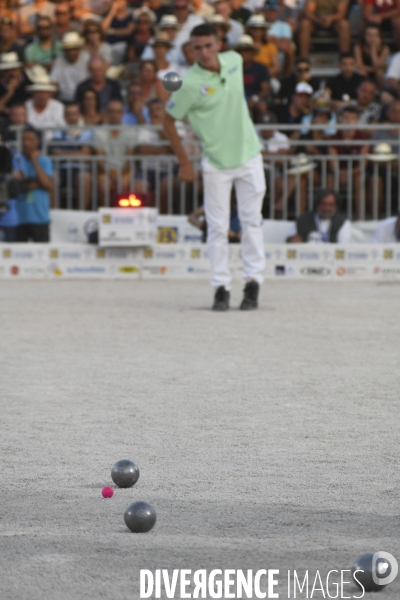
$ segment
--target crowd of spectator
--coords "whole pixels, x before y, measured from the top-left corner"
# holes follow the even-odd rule
[[[324,184],[339,189],[352,183],[355,217],[371,215],[373,199],[368,184],[374,169],[374,157],[378,156],[378,215],[382,209],[386,179],[382,168],[390,162],[392,179],[397,178],[400,116],[400,7],[395,0],[261,0],[138,0],[9,0],[0,4],[0,124],[3,132],[6,125],[29,125],[28,134],[45,141],[49,157],[65,156],[59,166],[59,185],[70,185],[84,192],[84,208],[90,208],[93,188],[93,168],[78,163],[86,156],[96,156],[96,192],[99,204],[119,189],[129,189],[132,179],[128,160],[130,156],[172,154],[160,130],[154,130],[151,125],[161,125],[168,94],[162,85],[162,78],[169,70],[184,74],[194,61],[189,39],[192,28],[206,20],[213,24],[220,38],[222,51],[234,50],[242,55],[245,96],[254,124],[273,126],[274,130],[259,132],[270,185],[273,178],[274,216],[281,215],[284,199],[300,193],[300,210],[306,209],[311,176],[314,186]],[[339,74],[330,77],[313,75],[312,61],[313,45],[318,36],[332,36],[334,48],[330,52],[339,55]],[[145,176],[139,165],[135,176],[137,189],[141,188],[151,195],[156,169],[153,163],[148,163]],[[337,159],[342,155],[366,156],[371,164],[362,180],[360,161],[353,159],[349,173],[349,161]],[[279,156],[291,158],[284,185]],[[385,131],[360,130],[358,125],[372,125],[386,123]],[[24,159],[30,170],[36,166],[27,153]],[[309,124],[324,126],[319,131],[308,129]],[[325,168],[316,157],[326,156]],[[346,130],[337,129],[337,123],[348,125]],[[274,156],[273,167],[267,165],[269,156]],[[161,170],[161,185],[168,171]],[[366,190],[361,189],[361,181],[367,181]],[[45,161],[48,174],[52,164]]]

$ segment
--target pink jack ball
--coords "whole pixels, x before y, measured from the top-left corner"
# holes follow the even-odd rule
[[[102,494],[103,498],[110,498],[113,496],[114,492],[113,488],[107,486],[102,489]]]

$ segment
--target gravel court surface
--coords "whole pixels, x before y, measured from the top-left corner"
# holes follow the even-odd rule
[[[267,282],[263,287],[259,312],[217,314],[210,312],[211,292],[206,282],[57,281],[53,282],[2,281],[0,285],[1,424],[0,549],[0,600],[135,600],[139,598],[139,569],[280,569],[278,592],[285,599],[287,569],[325,574],[331,569],[347,569],[363,552],[385,550],[400,560],[399,471],[399,286],[369,283]],[[120,458],[129,458],[138,463],[142,475],[133,489],[115,491],[113,499],[103,500],[100,489],[111,483],[110,468]],[[153,503],[159,518],[150,534],[130,534],[122,520],[126,506],[137,499]],[[400,576],[378,597],[399,600]],[[239,306],[241,286],[235,284],[231,305]],[[347,586],[348,595],[359,595],[355,587]]]

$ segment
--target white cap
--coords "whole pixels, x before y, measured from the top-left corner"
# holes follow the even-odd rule
[[[295,92],[298,94],[303,93],[307,94],[312,95],[314,91],[312,87],[312,86],[305,82],[300,82],[296,85]]]

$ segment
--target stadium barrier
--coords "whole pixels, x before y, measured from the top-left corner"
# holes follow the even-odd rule
[[[158,244],[145,248],[102,248],[88,244],[0,244],[0,279],[94,279],[167,280],[207,280],[211,276],[206,244]],[[367,245],[307,244],[293,245],[265,244],[266,265],[265,279],[308,279],[322,281],[343,281],[366,280],[379,282],[390,281],[400,281],[400,245]],[[229,263],[234,280],[241,280],[243,276],[240,245],[232,244],[229,248]]]
[[[371,153],[375,142],[369,140],[352,140],[351,144],[343,140],[290,140],[290,154],[264,154],[264,164],[268,189],[266,195],[263,212],[265,217],[272,219],[279,215],[283,220],[296,217],[304,210],[313,206],[315,188],[331,186],[338,192],[342,209],[350,220],[370,218],[375,219],[391,216],[400,210],[400,188],[398,181],[400,166],[400,126],[391,126],[386,142],[396,147],[396,159],[385,162],[370,161],[370,155],[354,153],[367,144]],[[82,210],[97,210],[99,205],[110,206],[115,202],[115,195],[129,191],[141,195],[163,214],[187,214],[197,209],[202,203],[201,160],[199,145],[190,129],[181,127],[182,139],[195,166],[196,178],[194,183],[179,183],[176,157],[170,154],[140,155],[124,155],[119,157],[119,168],[115,169],[112,161],[105,156],[94,155],[74,157],[63,155],[52,155],[52,148],[71,147],[75,142],[52,140],[54,130],[43,131],[43,151],[52,157],[55,173],[55,208]],[[306,165],[294,167],[293,160],[295,153],[306,146],[313,146],[317,153],[308,155],[312,166],[307,170]],[[310,125],[279,125],[279,132],[321,130],[322,126]],[[350,128],[369,133],[379,130],[388,132],[388,125],[364,125]],[[21,128],[14,128],[16,137],[13,143],[16,150],[21,150]],[[333,145],[344,153],[336,156],[328,155],[324,150]],[[262,138],[264,131],[277,131],[275,126],[256,126]],[[350,129],[344,125],[335,125],[335,131]],[[134,133],[132,139],[132,151],[137,146]],[[165,146],[168,142],[160,141],[151,145]],[[137,126],[157,130],[161,127]],[[350,148],[352,153],[345,153]]]

